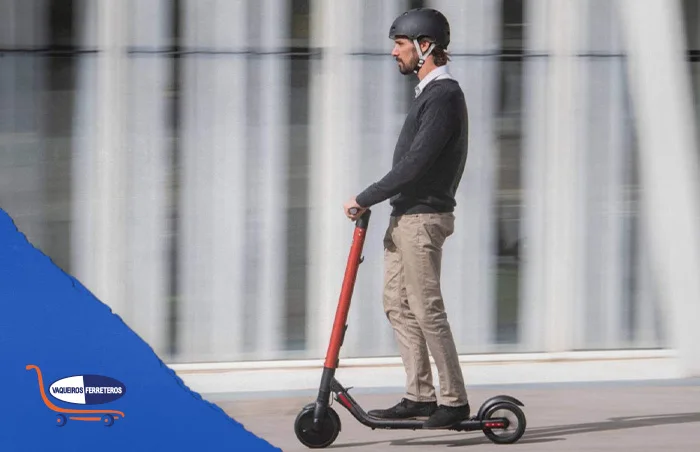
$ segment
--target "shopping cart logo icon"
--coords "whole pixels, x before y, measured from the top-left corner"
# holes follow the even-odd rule
[[[59,379],[49,386],[49,394],[56,399],[69,403],[83,405],[93,405],[111,402],[122,397],[126,391],[125,385],[113,378],[97,375],[78,375]],[[73,409],[60,407],[51,402],[44,388],[42,372],[37,365],[27,365],[25,370],[36,370],[41,398],[46,406],[51,410],[57,413],[56,418],[56,426],[63,427],[70,420],[100,422],[106,426],[112,426],[114,421],[125,417],[124,413],[116,410],[84,409]]]

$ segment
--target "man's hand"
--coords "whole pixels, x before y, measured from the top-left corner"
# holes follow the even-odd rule
[[[355,221],[363,214],[366,209],[358,205],[355,197],[350,198],[344,205],[344,210],[346,215],[350,220]],[[357,212],[350,212],[353,208],[357,210]]]

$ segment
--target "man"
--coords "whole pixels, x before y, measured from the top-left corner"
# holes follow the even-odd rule
[[[404,419],[428,417],[423,428],[447,428],[469,417],[470,409],[455,345],[444,307],[440,284],[442,245],[454,230],[455,195],[464,170],[467,153],[468,121],[465,97],[459,85],[447,71],[447,47],[450,41],[450,29],[447,19],[439,12],[432,9],[420,8],[408,11],[397,18],[391,26],[389,37],[396,42],[391,55],[397,60],[400,72],[405,75],[415,73],[420,81],[396,145],[391,172],[344,204],[345,214],[354,221],[368,208],[389,198],[392,209],[390,220],[384,239],[385,270],[383,303],[385,312],[395,333],[406,372],[406,394],[398,404],[388,409],[369,411],[375,417]],[[434,357],[439,376],[441,403],[438,407],[428,353]]]

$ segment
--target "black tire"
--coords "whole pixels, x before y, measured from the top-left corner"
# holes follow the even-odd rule
[[[324,448],[332,444],[337,437],[341,429],[341,422],[339,416],[331,407],[327,407],[325,415],[321,423],[321,427],[317,432],[313,428],[314,406],[308,406],[301,410],[296,419],[294,425],[295,434],[301,443],[310,448]]]
[[[524,412],[515,404],[508,402],[499,402],[487,410],[482,421],[486,421],[490,419],[501,418],[507,418],[510,424],[504,429],[497,428],[493,429],[487,427],[483,428],[483,432],[488,439],[494,443],[499,444],[511,444],[516,442],[524,435],[526,428],[526,418]],[[518,424],[514,426],[514,421]],[[510,418],[515,417],[515,419]]]

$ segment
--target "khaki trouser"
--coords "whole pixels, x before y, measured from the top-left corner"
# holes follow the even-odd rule
[[[435,361],[439,376],[441,404],[450,406],[461,405],[467,402],[467,395],[455,345],[445,310],[440,285],[442,247],[446,239],[454,230],[454,215],[450,213],[430,214],[414,214],[391,218],[384,239],[385,267],[383,300],[385,312],[394,331],[406,372],[406,398],[415,401],[436,401],[429,356],[429,351]]]

